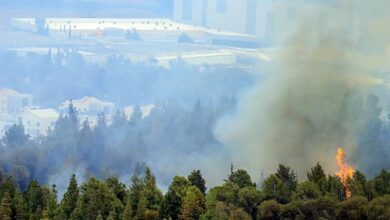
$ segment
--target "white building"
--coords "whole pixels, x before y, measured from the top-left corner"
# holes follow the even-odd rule
[[[233,44],[230,42],[252,44],[256,39],[250,35],[212,29],[174,21],[169,19],[161,18],[132,18],[128,19],[122,18],[46,18],[45,23],[50,32],[49,36],[60,40],[69,39],[90,39],[99,40],[99,44],[107,42],[116,44],[118,40],[124,41],[126,40],[134,40],[134,37],[139,40],[151,42],[164,42],[177,43],[181,35],[185,32],[194,42],[201,43]],[[11,21],[13,28],[28,31],[32,31],[25,26],[35,27],[36,18],[13,18]]]
[[[280,41],[279,36],[282,35],[289,24],[294,24],[294,20],[299,16],[296,16],[302,8],[307,6],[312,7],[323,5],[320,1],[296,0],[174,0],[174,12],[173,19],[180,22],[228,31],[258,36],[257,37],[259,41],[266,45],[272,45]]]
[[[223,50],[218,51],[212,51],[193,53],[181,54],[177,54],[158,56],[154,58],[157,63],[157,65],[166,68],[171,68],[171,66],[174,62],[178,62],[180,60],[184,62],[189,65],[195,66],[212,65],[233,65],[237,63],[237,54],[233,51]]]
[[[48,130],[52,128],[55,124],[59,117],[59,113],[56,110],[52,109],[30,109],[22,113],[20,117],[25,129],[26,133],[33,137],[37,137],[43,135],[47,135]]]
[[[96,116],[100,113],[104,113],[106,115],[112,115],[114,112],[115,108],[115,104],[111,102],[102,101],[98,99],[95,97],[89,97],[87,96],[80,99],[71,101],[73,105],[77,111],[80,117],[85,116]],[[67,113],[68,108],[70,104],[70,101],[65,101],[59,108],[61,112]]]
[[[11,89],[1,89],[0,92],[0,117],[4,117],[2,116],[7,115],[15,116],[23,112],[23,111],[27,106],[31,106],[33,101],[33,96],[30,94],[23,94],[15,91]]]

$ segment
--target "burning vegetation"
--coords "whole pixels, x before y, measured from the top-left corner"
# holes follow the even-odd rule
[[[347,198],[351,197],[352,193],[348,183],[353,177],[354,172],[355,174],[355,169],[347,164],[345,160],[345,154],[342,148],[338,148],[336,156],[337,166],[338,164],[339,170],[334,174],[338,177],[339,177],[341,182],[345,188],[345,193]]]

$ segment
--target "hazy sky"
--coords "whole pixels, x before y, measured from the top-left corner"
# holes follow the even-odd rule
[[[75,17],[73,16],[82,17],[170,17],[173,7],[172,0],[7,0],[3,1],[0,1],[0,16],[13,17],[17,16],[30,17],[36,16],[47,17],[54,17],[58,16],[62,17],[66,16]]]

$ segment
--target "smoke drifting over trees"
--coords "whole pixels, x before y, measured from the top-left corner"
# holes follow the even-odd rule
[[[57,184],[61,194],[65,190],[64,181],[72,173],[76,173],[82,180],[91,176],[105,178],[114,175],[126,179],[138,162],[145,162],[156,170],[157,174],[161,179],[162,186],[167,186],[169,180],[175,172],[183,173],[191,170],[195,163],[203,169],[211,165],[210,156],[221,161],[225,153],[222,146],[217,142],[212,134],[212,128],[217,118],[234,108],[234,101],[226,99],[214,107],[208,106],[203,106],[201,102],[197,101],[192,109],[188,110],[172,103],[160,103],[147,118],[143,118],[138,107],[132,117],[128,119],[119,111],[113,116],[112,123],[108,124],[107,120],[103,114],[99,115],[96,127],[90,127],[88,120],[83,121],[81,127],[79,127],[80,122],[77,116],[77,112],[71,104],[68,112],[60,117],[53,128],[46,137],[29,140],[24,133],[23,124],[15,125],[8,131],[3,139],[4,145],[1,150],[0,161],[1,171],[13,176],[16,183],[23,189],[27,187],[27,182],[32,179],[36,179],[41,183]],[[216,181],[212,171],[208,175],[211,181]]]
[[[259,172],[259,168],[272,171],[279,162],[290,164],[297,168],[298,174],[302,175],[304,170],[317,161],[321,161],[327,169],[335,170],[334,153],[339,146],[346,147],[357,167],[368,173],[372,173],[381,168],[390,168],[390,151],[386,143],[384,136],[388,136],[385,126],[381,122],[377,97],[366,98],[367,94],[376,91],[380,97],[388,90],[388,84],[380,75],[388,65],[387,61],[390,55],[388,51],[389,27],[389,17],[384,8],[388,8],[388,1],[376,1],[369,4],[364,1],[355,1],[343,0],[326,6],[303,8],[299,15],[299,21],[286,29],[284,47],[276,53],[276,59],[268,71],[267,79],[246,95],[240,102],[238,113],[221,121],[216,131],[219,141],[230,147],[235,162],[250,169],[252,173]]]
[[[104,63],[95,64],[87,61],[77,52],[79,48],[63,45],[51,49],[47,56],[30,53],[22,57],[12,50],[0,51],[0,86],[33,93],[37,103],[47,107],[56,107],[65,100],[87,96],[95,96],[115,103],[119,106],[153,103],[157,106],[146,119],[136,114],[129,120],[119,111],[109,124],[104,115],[100,115],[97,127],[90,126],[88,121],[80,121],[73,111],[65,112],[47,137],[30,140],[25,136],[22,125],[14,125],[0,144],[0,167],[4,173],[11,175],[22,189],[28,188],[29,181],[36,178],[40,184],[56,183],[61,195],[66,187],[63,183],[72,173],[76,173],[81,183],[91,176],[106,178],[113,175],[126,179],[133,168],[147,166],[136,162],[144,162],[154,170],[162,186],[167,186],[173,175],[186,173],[195,168],[201,169],[211,186],[221,181],[231,161],[248,170],[256,180],[263,169],[268,174],[274,171],[279,163],[290,164],[297,172],[293,174],[301,178],[310,166],[320,161],[327,172],[336,170],[334,155],[338,147],[345,147],[350,163],[370,177],[381,170],[390,168],[390,125],[387,93],[389,84],[384,77],[389,55],[388,43],[390,27],[386,1],[381,0],[368,4],[362,0],[354,1],[345,0],[326,6],[303,8],[296,23],[285,28],[283,49],[276,49],[271,65],[264,64],[258,72],[266,72],[265,78],[237,67],[221,66],[194,68],[179,60],[170,64],[171,69],[162,69],[152,62],[134,64],[122,56],[112,56]],[[290,197],[281,181],[282,177],[273,175],[267,181],[271,184],[278,184],[282,196]],[[186,205],[190,208],[200,193],[190,190]],[[257,196],[258,192],[252,188],[242,193]],[[296,187],[296,179],[291,177],[288,187]],[[241,209],[237,209],[234,215],[245,215]],[[253,210],[246,210],[252,217],[257,213]],[[93,185],[101,186],[98,180],[93,180]],[[100,215],[108,216],[109,209]],[[279,206],[271,201],[268,206]],[[179,185],[186,180],[178,179]],[[258,209],[267,209],[267,204]],[[103,48],[97,46],[97,53]],[[177,217],[178,211],[172,210]]]

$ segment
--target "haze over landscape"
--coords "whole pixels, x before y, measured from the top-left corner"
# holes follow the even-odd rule
[[[362,0],[321,1],[213,0],[15,0],[0,2],[0,219],[305,219],[387,219],[390,215],[390,110],[389,95],[390,21],[388,0],[378,0],[369,4]]]

